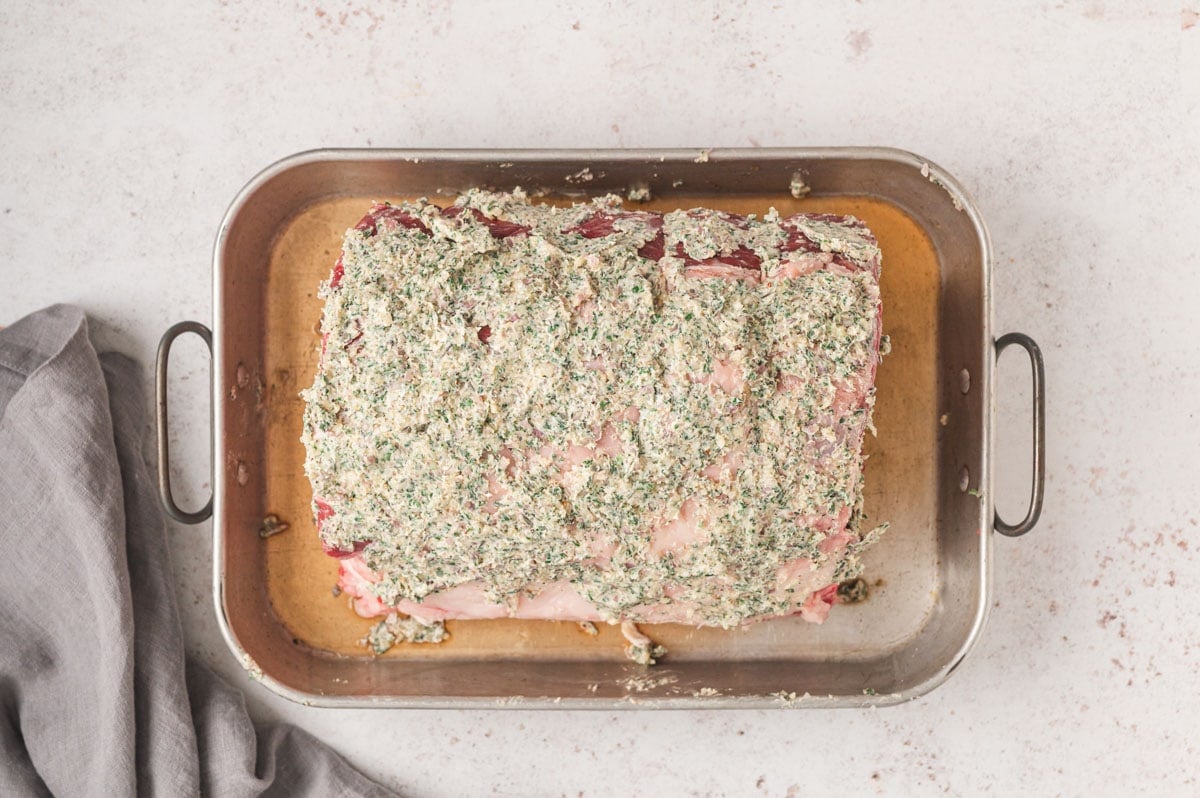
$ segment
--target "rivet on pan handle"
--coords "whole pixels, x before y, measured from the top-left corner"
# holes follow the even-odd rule
[[[997,359],[1008,346],[1017,345],[1024,349],[1030,358],[1033,382],[1033,423],[1034,429],[1033,452],[1033,477],[1028,511],[1024,519],[1013,526],[1002,520],[997,510],[994,519],[994,529],[1007,536],[1014,537],[1023,535],[1035,526],[1041,514],[1044,496],[1045,421],[1044,364],[1040,348],[1028,335],[1013,332],[1004,335],[995,341]]]
[[[197,524],[212,516],[213,500],[211,494],[204,508],[194,512],[186,512],[176,504],[171,491],[168,437],[167,380],[170,349],[176,338],[185,333],[193,333],[200,336],[212,355],[212,334],[208,327],[198,322],[184,321],[171,326],[163,336],[158,347],[156,363],[157,444],[158,462],[158,483],[160,500],[167,514],[176,521],[186,524]]]

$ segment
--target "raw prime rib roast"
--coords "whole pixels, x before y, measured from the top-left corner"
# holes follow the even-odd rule
[[[870,428],[881,339],[880,252],[872,233],[856,218],[818,214],[742,216],[704,209],[659,213],[624,209],[614,196],[565,208],[531,203],[520,193],[469,192],[444,209],[427,202],[376,205],[344,238],[344,249],[320,295],[325,299],[320,364],[307,400],[303,434],[319,532],[327,553],[341,559],[340,584],[361,616],[409,616],[410,630],[448,619],[512,618],[730,626],[793,613],[820,623],[836,600],[837,584],[859,574],[858,554],[876,535],[862,529],[863,434]]]

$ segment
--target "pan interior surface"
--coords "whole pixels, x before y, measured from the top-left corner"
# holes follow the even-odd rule
[[[951,367],[945,362],[947,259],[955,254],[938,245],[939,232],[882,190],[790,196],[786,180],[774,191],[732,192],[701,186],[667,191],[633,207],[662,211],[701,206],[743,214],[814,212],[856,215],[874,231],[883,253],[882,284],[884,331],[893,346],[877,372],[876,435],[865,440],[865,527],[887,520],[891,528],[864,556],[867,600],[835,607],[824,626],[786,617],[731,630],[643,624],[643,630],[670,650],[660,665],[648,671],[625,660],[619,629],[603,626],[593,638],[571,623],[507,620],[447,622],[450,639],[440,645],[397,645],[380,658],[369,655],[361,642],[373,622],[358,617],[335,591],[338,562],[323,553],[313,523],[300,434],[304,406],[297,393],[311,383],[318,362],[321,304],[316,290],[338,256],[343,235],[377,199],[396,201],[419,195],[400,182],[389,187],[351,178],[300,204],[263,213],[267,201],[250,196],[224,235],[222,334],[230,340],[235,324],[253,333],[225,348],[217,390],[224,392],[226,495],[216,534],[222,535],[221,602],[228,633],[284,694],[360,704],[449,705],[459,699],[633,700],[679,702],[812,694],[833,696],[834,703],[868,703],[873,694],[902,694],[943,671],[975,630],[985,586],[976,499],[957,495],[958,467],[947,464],[947,436],[970,434],[980,397],[957,397],[946,388]],[[289,523],[288,531],[259,540],[256,522],[270,513]],[[238,303],[259,314],[251,327],[226,317]],[[256,270],[237,299],[229,297],[236,273]],[[574,199],[552,191],[538,200],[560,204]],[[256,212],[263,216],[254,230],[236,227]],[[418,185],[420,195],[454,194]],[[972,534],[974,546],[961,551],[963,534]],[[957,518],[946,510],[947,499],[956,499]],[[462,189],[485,181],[452,183]],[[952,451],[959,459],[980,454]]]

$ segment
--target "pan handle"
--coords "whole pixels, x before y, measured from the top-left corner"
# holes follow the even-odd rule
[[[173,343],[183,333],[193,333],[199,336],[207,346],[211,357],[212,351],[212,335],[210,329],[201,323],[192,321],[182,321],[170,327],[162,337],[158,347],[156,363],[157,447],[159,497],[164,510],[172,519],[185,524],[197,524],[212,516],[213,500],[211,493],[205,506],[197,512],[186,512],[175,503],[171,489],[169,459],[168,428],[167,378],[170,350]]]
[[[1016,345],[1025,350],[1031,362],[1033,385],[1033,477],[1028,511],[1023,519],[1015,525],[1006,523],[996,511],[994,518],[994,529],[1001,534],[1011,537],[1017,537],[1025,534],[1035,526],[1041,514],[1044,499],[1045,423],[1044,361],[1040,348],[1030,337],[1022,333],[1013,332],[1003,335],[995,341],[996,358],[1010,345]]]

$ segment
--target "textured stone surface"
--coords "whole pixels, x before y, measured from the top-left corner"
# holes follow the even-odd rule
[[[190,648],[246,689],[252,710],[262,718],[286,718],[331,741],[364,770],[412,795],[803,795],[833,781],[870,794],[1118,794],[1135,783],[1163,795],[1196,793],[1200,716],[1191,707],[1200,677],[1200,531],[1194,478],[1200,379],[1197,187],[1200,183],[1200,6],[1110,2],[922,3],[728,4],[595,4],[585,10],[551,4],[239,2],[98,5],[7,2],[0,14],[0,324],[53,301],[79,302],[103,324],[105,339],[149,365],[158,336],[174,320],[210,318],[210,247],[228,201],[259,168],[293,151],[324,146],[735,146],[879,144],[909,148],[942,164],[974,194],[996,247],[995,329],[1028,331],[1045,348],[1049,383],[1048,500],[1040,528],[1023,540],[997,540],[995,608],[982,642],[945,686],[914,704],[881,711],[664,713],[329,711],[294,706],[249,681],[220,638],[211,606],[209,526],[174,529],[174,561]],[[196,500],[207,491],[206,357],[191,342],[181,343],[174,381],[178,477]],[[1026,490],[1027,368],[1015,352],[998,369],[998,492],[1002,510],[1018,516]]]

